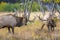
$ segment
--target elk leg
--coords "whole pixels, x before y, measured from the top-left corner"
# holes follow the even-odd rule
[[[41,28],[41,30],[42,30],[45,24],[43,24]]]
[[[49,33],[51,30],[51,26],[47,26],[48,28]]]
[[[53,26],[53,30],[54,32],[54,28]]]
[[[14,27],[11,27],[12,31],[13,35],[14,33]]]
[[[24,18],[23,23],[25,25],[27,25],[27,20],[28,22],[27,18]]]
[[[53,26],[51,25],[50,24],[51,32],[53,30]]]
[[[9,26],[8,29],[8,33],[11,33],[10,28]]]
[[[54,31],[54,27],[52,27],[52,31]]]

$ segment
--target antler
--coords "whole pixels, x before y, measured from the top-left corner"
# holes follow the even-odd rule
[[[39,15],[35,15],[40,19],[38,20],[44,21],[48,21],[43,19],[39,16],[41,15],[37,16]]]

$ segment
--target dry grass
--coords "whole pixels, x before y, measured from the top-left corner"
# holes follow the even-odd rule
[[[12,34],[8,34],[7,28],[1,29],[0,30],[0,40],[60,40],[60,28],[59,30],[60,26],[59,28],[60,23],[58,21],[57,27],[56,27],[54,32],[48,32],[47,27],[46,29],[46,25],[42,31],[40,29],[42,25],[39,21],[35,21],[34,23],[29,23],[26,27],[25,25],[20,27],[15,27],[15,34],[14,35]]]
[[[0,29],[0,40],[60,40],[60,22],[57,22],[57,27],[56,27],[54,32],[48,32],[48,30],[46,26],[42,29],[44,30],[40,30],[41,27],[43,23],[42,22],[37,20],[38,21],[36,21],[33,23],[28,23],[28,25],[24,26],[26,25],[24,25],[20,27],[15,27],[15,34],[14,35],[12,34],[8,34],[8,32],[7,28]]]

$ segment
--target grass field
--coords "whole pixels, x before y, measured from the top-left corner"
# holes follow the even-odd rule
[[[46,26],[42,29],[44,30],[40,30],[43,23],[41,21],[37,20],[36,20],[32,23],[28,23],[28,25],[24,26],[26,25],[24,25],[20,27],[15,27],[15,34],[14,35],[12,34],[8,34],[8,32],[7,28],[0,29],[0,40],[60,40],[60,22],[59,21],[55,24],[57,24],[57,28],[56,26],[55,31],[51,32],[48,32],[48,30]],[[1,13],[1,15],[2,15],[2,14]]]

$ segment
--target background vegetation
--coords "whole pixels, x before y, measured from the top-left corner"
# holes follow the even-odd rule
[[[24,9],[24,5],[20,5],[19,3],[11,4],[3,2],[1,2],[0,7],[0,11],[8,11],[9,12],[14,10],[14,8],[21,11],[25,11],[22,9]],[[34,2],[32,5],[32,11],[39,11],[40,8],[39,7],[38,3]]]
[[[21,5],[19,4],[24,3],[24,0],[0,0],[0,12],[3,11],[3,12],[6,11],[10,12],[14,10],[14,8],[18,10],[19,8],[20,11],[24,11],[24,6],[23,5],[25,4]],[[39,5],[36,1],[38,0],[35,0],[32,5],[32,9],[30,10],[35,11],[39,11],[40,9]],[[60,3],[60,0],[54,0],[55,3]],[[51,0],[42,0],[45,2],[51,2]],[[45,7],[45,9],[46,9],[46,8]]]

